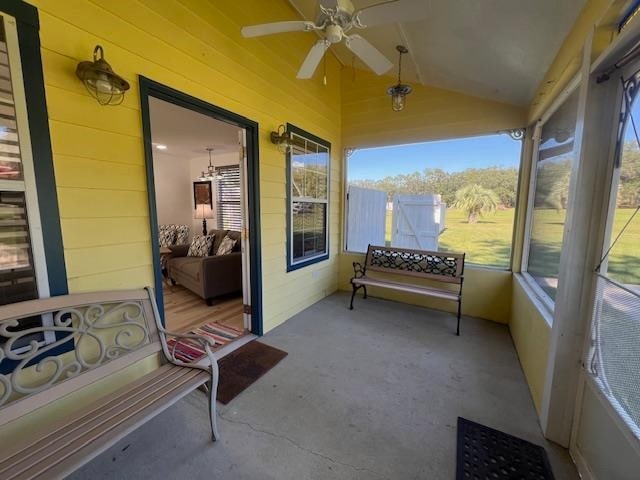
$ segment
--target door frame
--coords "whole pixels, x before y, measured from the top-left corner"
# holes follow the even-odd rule
[[[163,324],[165,324],[159,246],[154,239],[158,239],[158,230],[153,163],[153,155],[149,106],[149,97],[153,97],[239,127],[245,130],[246,134],[248,225],[245,229],[248,233],[249,239],[251,314],[251,334],[263,335],[261,258],[260,237],[259,151],[258,123],[247,118],[162,84],[139,74],[140,102],[141,110],[149,208],[149,216],[156,300]]]

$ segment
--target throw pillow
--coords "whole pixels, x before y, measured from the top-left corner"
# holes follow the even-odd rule
[[[195,235],[192,241],[186,256],[195,257],[201,257],[208,256],[212,246],[214,238],[214,235]]]
[[[175,237],[175,230],[167,228],[164,228],[159,231],[159,243],[161,247],[168,247],[173,244]]]
[[[176,228],[176,233],[175,244],[178,245],[183,245],[187,243],[187,241],[189,234],[189,227],[186,225],[177,225]]]
[[[222,241],[219,246],[218,251],[217,249],[216,255],[225,255],[231,253],[237,241],[232,239],[227,235]]]

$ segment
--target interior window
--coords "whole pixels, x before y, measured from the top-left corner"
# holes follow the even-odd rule
[[[563,240],[564,227],[568,205],[570,177],[575,164],[574,143],[575,128],[577,117],[578,90],[577,87],[541,127],[538,151],[532,172],[533,178],[532,190],[533,206],[529,213],[530,217],[529,246],[526,270],[533,278],[538,286],[554,301],[556,296],[561,252]]]
[[[287,154],[287,160],[289,171],[288,179],[289,215],[289,226],[288,271],[297,268],[328,258],[328,234],[329,174],[330,144],[290,125],[288,129],[292,132],[292,145]]]
[[[217,225],[219,229],[239,231],[242,229],[241,193],[240,170],[239,165],[220,166],[216,169],[219,175],[216,185],[216,192]]]

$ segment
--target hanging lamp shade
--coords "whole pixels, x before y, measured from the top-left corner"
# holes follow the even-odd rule
[[[387,89],[387,94],[391,96],[392,106],[393,111],[400,111],[404,109],[406,95],[412,92],[412,87],[401,82],[402,54],[408,53],[408,49],[401,45],[397,45],[396,49],[399,53],[398,81],[396,85],[392,86]]]
[[[93,57],[93,61],[85,61],[81,62],[77,65],[76,72],[77,77],[82,81],[89,92],[101,105],[118,105],[122,103],[125,93],[130,87],[129,83],[114,72],[112,68],[104,58],[103,48],[99,45],[94,48]]]

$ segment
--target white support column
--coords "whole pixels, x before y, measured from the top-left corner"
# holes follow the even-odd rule
[[[584,50],[576,132],[576,157],[578,163],[571,176],[569,207],[565,224],[563,247],[560,263],[559,281],[553,322],[541,416],[541,424],[546,437],[568,448],[574,413],[577,389],[582,363],[584,340],[591,318],[595,285],[593,273],[602,250],[611,182],[616,131],[618,124],[616,115],[620,100],[620,84],[613,76],[609,81],[598,84],[595,77],[590,74],[592,35],[586,41]]]

